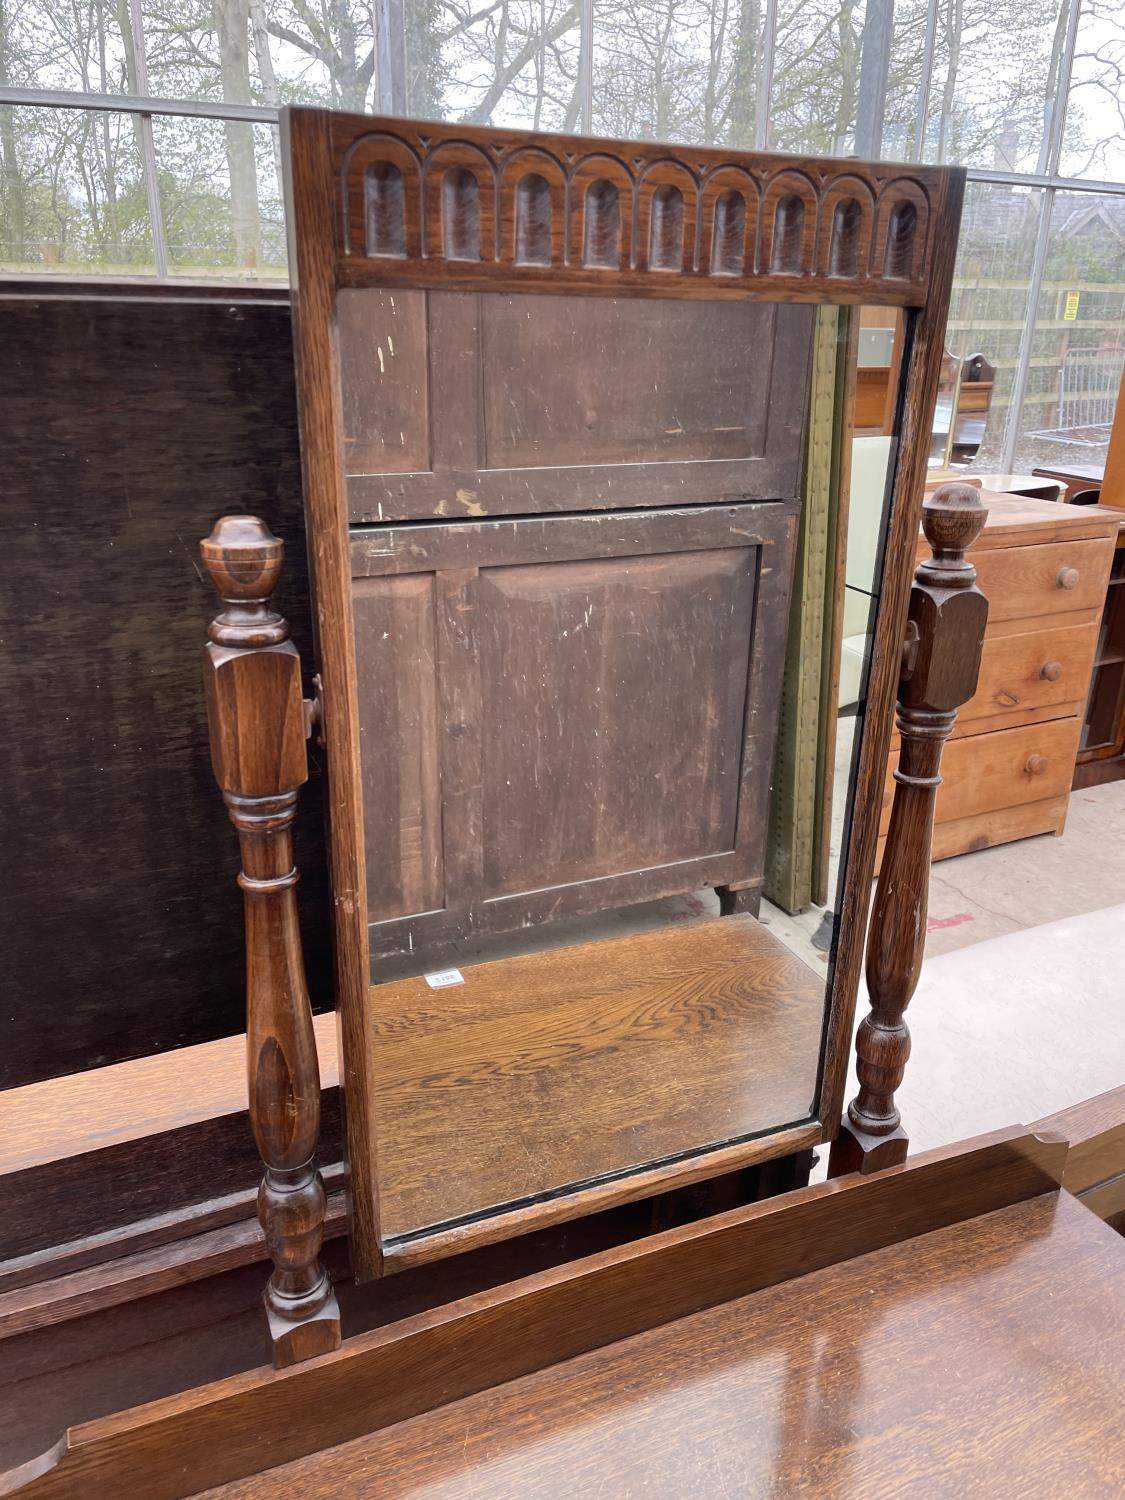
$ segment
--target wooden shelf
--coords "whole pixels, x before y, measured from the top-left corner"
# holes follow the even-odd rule
[[[533,1203],[578,1183],[590,1183],[809,1120],[814,1110],[826,983],[750,916],[733,916],[467,967],[462,984],[433,990],[421,976],[374,987],[371,1062],[380,1153],[379,1184],[383,1232],[389,1241],[435,1226],[464,1222],[499,1206]]]

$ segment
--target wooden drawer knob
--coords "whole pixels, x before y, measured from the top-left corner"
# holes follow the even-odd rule
[[[1038,753],[1033,753],[1028,758],[1025,764],[1025,770],[1029,776],[1034,776],[1043,774],[1046,770],[1048,766],[1048,761],[1046,757]]]
[[[1056,580],[1057,587],[1064,590],[1072,590],[1077,586],[1080,576],[1078,570],[1072,567],[1065,567],[1059,570]]]
[[[1057,682],[1063,674],[1063,668],[1062,663],[1056,660],[1051,660],[1044,663],[1040,669],[1040,677],[1044,680],[1051,682]]]

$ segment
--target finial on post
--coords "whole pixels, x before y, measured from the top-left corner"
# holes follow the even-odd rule
[[[909,1055],[911,1038],[903,1016],[919,978],[925,938],[934,808],[941,777],[939,771],[943,745],[954,727],[957,709],[975,693],[988,606],[975,584],[976,571],[965,555],[982,530],[988,514],[975,487],[952,482],[941,486],[923,509],[923,528],[932,556],[918,564],[911,594],[896,717],[901,743],[890,822],[868,935],[866,977],[871,1007],[856,1036],[858,1092],[850,1105],[830,1155],[829,1176],[855,1171],[866,1173],[899,1164],[906,1159],[908,1141],[895,1100]]]
[[[282,572],[283,545],[256,516],[225,516],[201,544],[204,565],[226,607],[212,623],[203,656],[213,769],[240,840],[247,952],[247,1065],[251,1124],[265,1170],[258,1198],[259,1216],[274,1269],[263,1296],[277,1365],[287,1365],[340,1346],[340,1317],[332,1285],[319,1260],[326,1206],[324,1185],[315,1164],[320,1108],[319,1069],[298,926],[292,836],[298,790],[307,778],[306,731],[299,659],[285,621],[269,604]]]
[[[288,625],[281,615],[270,608],[270,600],[281,577],[284,545],[259,518],[247,515],[228,515],[218,519],[210,535],[200,543],[201,556],[209,577],[226,608],[209,624],[208,636],[214,643],[247,649],[281,643],[289,637]]]

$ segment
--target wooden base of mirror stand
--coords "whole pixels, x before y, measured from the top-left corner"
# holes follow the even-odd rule
[[[340,1315],[330,1279],[319,1260],[326,1209],[325,1185],[314,1163],[320,1116],[319,1068],[297,919],[292,833],[298,790],[307,778],[305,705],[301,693],[300,662],[283,618],[269,607],[281,570],[283,545],[257,517],[222,517],[201,547],[203,562],[226,608],[211,622],[204,666],[212,765],[240,841],[246,929],[247,981],[247,1065],[251,1124],[265,1170],[258,1196],[258,1214],[274,1267],[264,1295],[275,1365],[284,1366],[340,1347]]]
[[[953,728],[958,708],[976,692],[988,602],[975,586],[976,572],[964,555],[980,533],[987,515],[976,489],[966,484],[941,485],[923,511],[923,528],[933,556],[917,567],[911,594],[896,717],[901,744],[890,824],[868,933],[866,978],[871,1007],[856,1036],[858,1093],[851,1102],[830,1155],[829,1176],[875,1172],[905,1161],[909,1143],[894,1099],[910,1053],[910,1037],[903,1015],[918,983],[925,940],[933,821],[942,749]]]

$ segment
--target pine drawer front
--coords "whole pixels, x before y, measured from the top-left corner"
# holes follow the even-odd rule
[[[1025,721],[1023,716],[1030,714],[1038,718],[1055,718],[1077,714],[1085,701],[1098,633],[1097,618],[1085,624],[985,638],[978,687],[973,699],[959,711],[956,732],[958,737],[1003,728]]]
[[[942,765],[943,784],[938,793],[935,818],[939,824],[1064,796],[1070,788],[1081,725],[1076,716],[1039,724],[1027,725],[952,741],[945,748]],[[893,793],[893,770],[898,758],[893,754],[889,761],[879,835],[886,835]]]
[[[1100,611],[1104,602],[1112,550],[1103,538],[1062,543],[981,550],[972,557],[978,576],[978,585],[989,600],[989,627],[1001,621],[1090,610]]]

